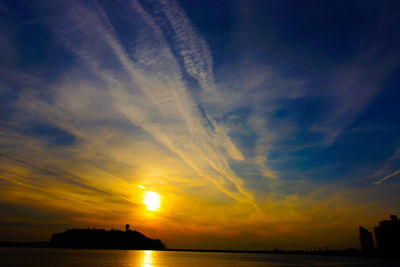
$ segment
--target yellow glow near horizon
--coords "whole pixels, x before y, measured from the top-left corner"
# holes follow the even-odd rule
[[[161,196],[157,193],[149,191],[145,193],[143,202],[146,206],[147,209],[151,211],[156,211],[160,208],[161,202]]]

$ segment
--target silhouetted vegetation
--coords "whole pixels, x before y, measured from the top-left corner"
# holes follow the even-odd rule
[[[130,231],[127,224],[126,231],[114,230],[107,231],[103,229],[71,229],[61,233],[54,233],[50,241],[50,247],[65,248],[103,249],[114,249],[161,250],[165,250],[166,248],[164,244],[158,239],[151,239],[136,231]]]

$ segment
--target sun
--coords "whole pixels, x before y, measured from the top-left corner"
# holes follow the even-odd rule
[[[146,206],[147,209],[151,211],[156,211],[160,208],[161,202],[161,196],[157,193],[149,191],[145,193],[143,202]]]

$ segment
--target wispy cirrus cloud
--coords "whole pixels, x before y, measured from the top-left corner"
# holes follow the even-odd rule
[[[374,183],[376,184],[380,184],[389,179],[399,174],[400,174],[400,170],[399,170],[395,171],[395,172],[384,177],[376,182]]]
[[[379,15],[376,19],[376,24],[361,34],[358,46],[350,61],[339,65],[332,69],[328,83],[322,94],[327,94],[330,100],[326,110],[322,115],[321,119],[314,125],[313,129],[319,131],[326,133],[323,143],[330,146],[344,130],[346,127],[350,126],[371,103],[376,95],[381,91],[384,86],[384,82],[399,69],[400,54],[396,46],[390,40],[394,39],[393,31],[396,21],[392,19],[387,19],[387,16],[390,11],[390,6],[386,5],[379,9]]]
[[[208,91],[216,90],[214,82],[213,71],[213,60],[210,49],[206,41],[202,38],[177,2],[173,1],[145,1],[153,4],[155,14],[160,15],[159,24],[165,32],[172,32],[172,34],[167,34],[167,36],[171,37],[175,48],[179,53],[184,64],[185,70],[188,74],[198,81],[199,84],[202,89]]]
[[[121,116],[148,133],[158,142],[177,155],[200,176],[210,181],[223,192],[241,202],[251,203],[258,209],[254,198],[245,185],[245,181],[236,174],[229,165],[230,158],[237,161],[245,160],[242,154],[229,137],[226,129],[199,107],[181,73],[185,71],[197,80],[202,90],[216,90],[212,72],[212,58],[206,43],[194,29],[177,3],[171,2],[154,2],[155,13],[162,14],[161,21],[157,21],[136,1],[132,1],[123,12],[127,17],[125,26],[128,32],[136,33],[133,47],[125,47],[120,40],[121,37],[114,27],[111,19],[97,3],[86,4],[74,3],[63,4],[63,10],[51,4],[47,7],[55,14],[62,14],[62,20],[52,16],[49,22],[57,37],[77,56],[82,65],[89,65],[89,71],[82,68],[87,75],[93,74],[103,82],[99,87],[85,86],[66,94],[65,90],[50,87],[49,92],[52,97],[50,101],[43,99],[39,93],[26,92],[20,96],[19,107],[21,111],[31,113],[31,118],[55,125],[69,132],[84,142],[90,142],[86,135],[83,124],[96,124],[96,119],[114,119]],[[173,31],[166,33],[166,29],[158,25],[170,24]],[[104,114],[97,107],[108,109],[113,116]],[[84,96],[96,98],[96,103],[90,103],[90,99],[82,100]],[[173,39],[176,47],[171,47],[167,38]],[[174,50],[179,52],[179,57],[175,58]],[[96,116],[93,110],[98,110],[100,116]],[[182,59],[184,69],[178,62]],[[134,15],[135,21],[129,20]],[[89,106],[83,106],[89,101]],[[83,110],[85,114],[80,115]]]
[[[381,177],[384,176],[384,177],[377,180],[374,184],[380,184],[393,177],[399,174],[400,170],[395,170],[397,169],[399,165],[400,155],[400,149],[398,149],[390,158],[386,160],[380,168],[375,172],[374,177],[375,178]],[[388,175],[384,175],[388,173],[391,173]]]

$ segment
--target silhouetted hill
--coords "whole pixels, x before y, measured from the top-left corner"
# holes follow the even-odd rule
[[[61,233],[54,233],[50,241],[50,247],[67,248],[108,249],[137,249],[162,250],[166,249],[165,245],[158,239],[154,240],[147,237],[139,232],[127,230],[128,231],[113,230],[107,231],[103,229],[71,229]]]

